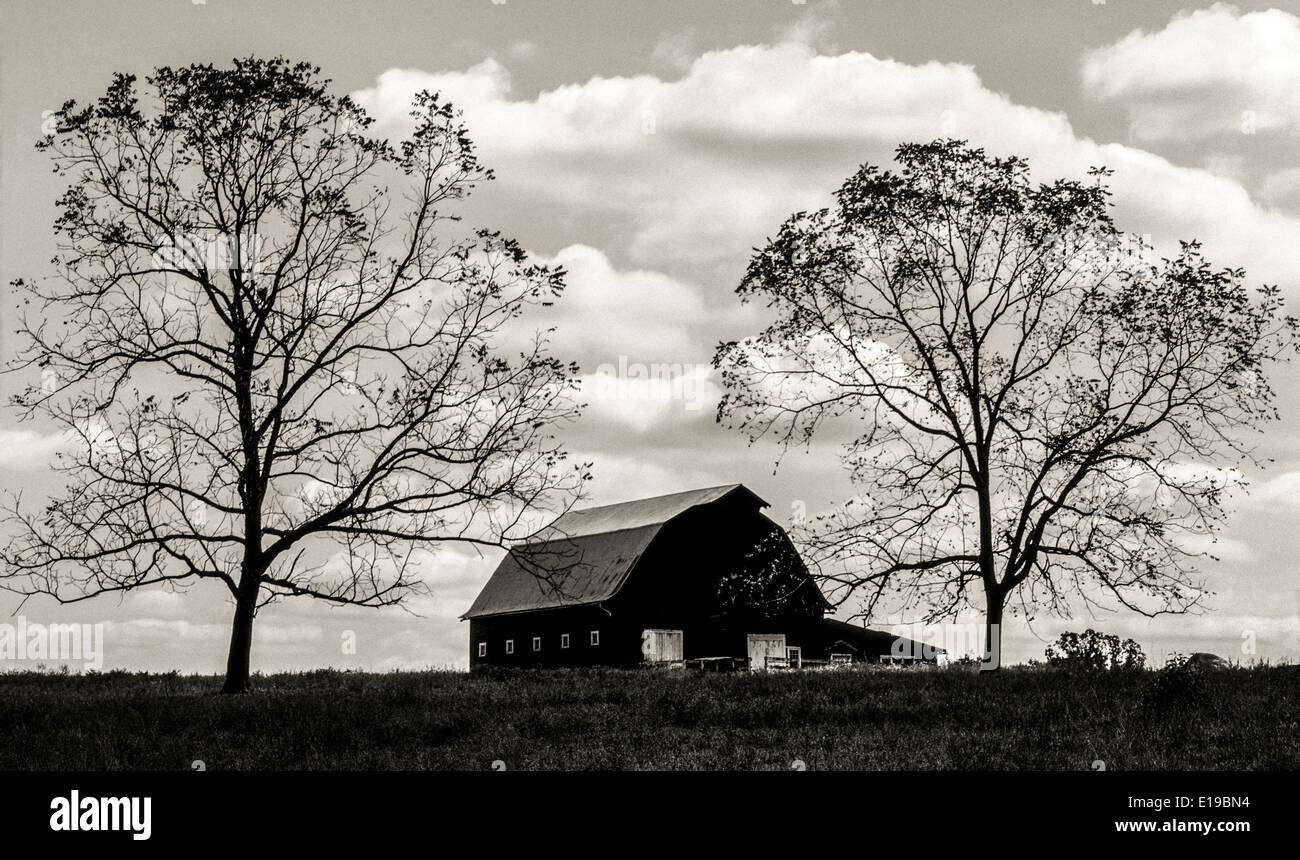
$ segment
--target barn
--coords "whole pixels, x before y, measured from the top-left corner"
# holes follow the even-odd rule
[[[740,483],[567,512],[528,542],[511,548],[462,619],[470,622],[470,667],[634,666],[655,663],[714,668],[801,668],[820,664],[888,660],[895,637],[824,617],[831,607],[817,587],[784,530],[761,512],[768,504]]]

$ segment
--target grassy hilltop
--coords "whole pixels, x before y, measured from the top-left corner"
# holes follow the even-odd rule
[[[200,760],[206,769],[491,769],[660,769],[902,769],[1090,769],[1100,760],[1107,770],[1300,769],[1300,667],[1280,666],[1198,671],[1080,673],[1014,666],[988,678],[960,668],[888,669],[725,675],[654,671],[572,670],[491,673],[413,672],[385,674],[327,671],[257,677],[251,696],[222,697],[219,677],[109,673],[78,676],[27,672],[0,675],[0,769],[191,769]]]

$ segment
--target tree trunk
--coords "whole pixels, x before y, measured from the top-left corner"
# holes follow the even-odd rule
[[[249,688],[250,666],[253,622],[260,583],[259,578],[246,571],[240,582],[232,628],[225,681],[222,690],[223,694],[245,693]]]
[[[986,590],[986,625],[984,651],[979,671],[997,671],[1001,664],[1001,626],[1005,599],[1005,595],[999,591]]]

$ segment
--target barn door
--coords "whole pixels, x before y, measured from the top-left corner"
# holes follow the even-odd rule
[[[642,643],[643,659],[647,662],[681,662],[684,658],[684,634],[683,630],[663,629],[645,629],[642,635]]]
[[[747,643],[749,668],[754,670],[767,668],[769,664],[768,657],[779,658],[772,662],[780,663],[786,660],[786,638],[784,634],[747,634]]]

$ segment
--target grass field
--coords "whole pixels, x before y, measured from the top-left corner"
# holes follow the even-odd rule
[[[1298,769],[1300,765],[1300,666],[1196,671],[1075,674],[1057,670],[1010,668],[990,677],[959,669],[886,669],[722,675],[650,671],[579,670],[473,674],[446,672],[371,674],[329,671],[257,677],[251,695],[222,698],[217,677],[110,673],[79,676],[27,672],[0,675],[0,769],[191,769],[200,760],[206,769],[491,769],[645,769],[793,769],[945,769],[1090,769],[1100,760],[1107,770]]]

